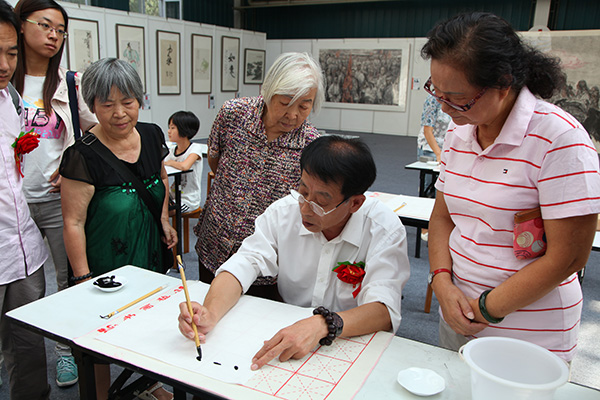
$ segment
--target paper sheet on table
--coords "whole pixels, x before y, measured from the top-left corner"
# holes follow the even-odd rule
[[[394,212],[400,216],[411,217],[428,221],[430,219],[433,208],[435,201],[434,199],[418,197],[406,196],[398,196],[398,198],[394,200],[401,203],[406,201],[406,206]],[[393,210],[398,209],[394,205],[390,206]]]
[[[425,220],[429,220],[434,204],[434,199],[420,197],[397,195],[378,192],[367,192],[369,197],[373,197],[378,199],[399,216],[415,218]]]
[[[193,371],[225,382],[242,384],[248,381],[256,372],[250,370],[252,358],[262,346],[264,341],[270,339],[278,330],[313,314],[311,309],[297,307],[253,297],[242,296],[237,304],[217,325],[215,329],[206,336],[206,343],[202,345],[202,361],[196,361],[196,347],[194,342],[182,336],[178,329],[177,317],[179,313],[179,304],[185,301],[184,291],[180,292],[152,308],[152,312],[141,314],[120,324],[115,328],[97,338],[99,340],[157,359],[163,362]],[[196,282],[188,282],[190,298],[201,303],[209,287]]]

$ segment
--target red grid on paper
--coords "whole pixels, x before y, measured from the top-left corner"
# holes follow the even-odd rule
[[[339,338],[330,346],[320,346],[301,360],[290,360],[286,362],[280,362],[276,359],[266,365],[251,379],[246,383],[246,387],[275,397],[287,400],[298,400],[305,399],[316,400],[327,399],[337,385],[358,359],[375,335],[375,334],[352,338]]]

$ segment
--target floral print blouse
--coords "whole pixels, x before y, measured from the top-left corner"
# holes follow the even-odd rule
[[[289,189],[297,187],[300,177],[300,156],[304,147],[318,136],[316,128],[306,121],[298,128],[282,135],[272,142],[268,142],[262,118],[265,105],[262,96],[232,99],[224,104],[214,121],[208,141],[208,157],[219,158],[218,169],[207,198],[207,202],[194,231],[198,238],[196,248],[200,263],[214,273],[231,255],[235,253],[245,238],[254,232],[254,220],[273,202],[289,194]],[[255,284],[263,285],[276,283],[275,277],[258,278]]]

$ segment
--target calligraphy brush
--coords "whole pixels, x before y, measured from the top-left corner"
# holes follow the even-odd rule
[[[167,287],[167,285],[163,285],[148,293],[120,308],[106,315],[100,315],[101,318],[105,319],[109,319],[115,315],[134,305],[160,291]]]
[[[194,338],[197,349],[198,356],[196,360],[201,361],[202,357],[202,352],[198,334],[197,327],[193,322],[193,311],[189,294],[187,286],[183,264],[183,262],[180,255],[177,255],[177,261],[178,267],[181,277],[185,295],[188,310],[192,319],[192,323],[191,323],[194,333]]]

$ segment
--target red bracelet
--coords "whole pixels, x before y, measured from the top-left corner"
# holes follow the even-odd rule
[[[428,284],[431,285],[434,277],[438,274],[444,272],[446,272],[452,275],[452,271],[449,269],[445,268],[441,268],[436,270],[435,270],[428,275]]]

